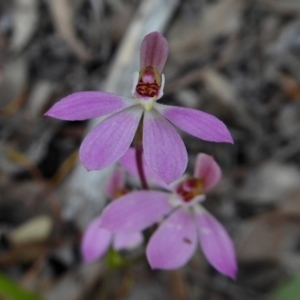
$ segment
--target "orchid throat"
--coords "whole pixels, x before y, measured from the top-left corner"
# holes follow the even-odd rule
[[[164,82],[165,82],[164,75],[160,75],[155,69],[155,68],[151,66],[147,66],[138,73],[137,72],[134,74],[134,78],[132,94],[142,106],[146,110],[151,110],[155,101],[161,98],[163,94]]]

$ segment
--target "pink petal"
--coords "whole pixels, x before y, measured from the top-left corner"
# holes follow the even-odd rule
[[[142,244],[144,239],[142,234],[140,233],[142,232],[135,232],[133,233],[116,233],[114,239],[113,244],[113,248],[117,251],[124,249],[125,250],[130,250],[135,248]]]
[[[114,114],[103,121],[92,130],[84,140],[80,148],[80,159],[87,170],[95,170],[104,168],[114,163],[122,156],[123,156],[129,147],[133,139],[139,123],[142,113],[142,109],[139,104],[135,106],[131,107]]]
[[[231,239],[226,231],[222,225],[209,213],[203,209],[200,212],[196,213],[196,221],[198,228],[198,234],[200,239],[200,243],[205,256],[212,266],[221,273],[234,279],[236,278],[237,269],[237,265],[236,256],[233,244]]]
[[[168,203],[169,193],[154,191],[137,191],[128,194],[114,201],[105,208],[102,214],[101,226],[113,232],[136,232],[144,229],[159,221],[162,217],[170,212],[172,208]]]
[[[187,263],[195,251],[197,243],[197,237],[195,224],[192,215],[183,210],[179,209],[168,218],[166,219],[152,236],[148,244],[146,252],[148,260],[152,269],[175,269],[181,267]]]
[[[81,251],[85,262],[92,262],[96,260],[106,253],[109,247],[111,241],[112,235],[109,231],[100,227],[100,216],[91,222],[85,231],[82,239],[81,246]]]
[[[143,138],[143,142],[145,159],[147,164],[156,175],[167,183],[169,183],[179,178],[185,170],[187,165],[187,154],[185,146],[181,138],[173,126],[161,115],[154,109],[151,110],[144,113]]]
[[[119,161],[123,168],[134,177],[139,178],[139,175],[137,167],[136,158],[136,153],[135,148],[129,148],[125,155],[121,157]],[[169,186],[163,181],[161,180],[156,176],[154,174],[150,169],[146,163],[145,159],[143,154],[142,158],[145,175],[148,183],[153,184],[154,184],[167,190],[171,190]]]
[[[197,157],[194,172],[194,176],[203,180],[204,192],[208,191],[209,190],[215,186],[220,180],[222,175],[222,172],[219,166],[216,162],[212,156],[203,153],[199,153]]]
[[[124,169],[120,167],[116,167],[111,174],[106,182],[105,187],[104,187],[106,195],[112,200],[116,198],[117,198],[117,192],[120,190],[124,189],[125,185],[125,173]]]
[[[135,104],[135,102],[117,95],[108,93],[100,92],[77,92],[66,97],[59,101],[50,108],[44,115],[59,119],[72,121],[77,120],[83,120],[103,116],[115,112],[119,111],[131,105]]]
[[[141,45],[140,52],[140,70],[148,66],[152,66],[156,69],[158,73],[162,73],[168,54],[168,43],[164,36],[158,32],[152,32],[144,37]]]
[[[230,133],[224,123],[217,118],[211,115],[201,111],[193,109],[188,108],[168,106],[156,103],[154,107],[164,116],[182,130],[196,137],[207,141],[216,142],[223,142],[234,143]]]

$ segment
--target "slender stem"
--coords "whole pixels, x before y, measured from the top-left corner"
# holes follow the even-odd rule
[[[180,300],[187,299],[189,298],[186,280],[185,279],[180,271],[181,270],[173,270],[169,272],[168,273],[170,283],[171,293],[173,297],[171,298],[175,300]]]
[[[143,118],[142,118],[138,127],[135,137],[136,158],[136,162],[139,176],[141,183],[143,189],[147,190],[149,189],[145,175],[144,169],[142,156],[143,152],[142,140],[143,122]]]
[[[146,179],[144,171],[143,163],[142,158],[143,149],[141,145],[137,145],[136,143],[136,160],[138,171],[138,173],[140,178],[141,184],[143,189],[148,190],[149,188]]]

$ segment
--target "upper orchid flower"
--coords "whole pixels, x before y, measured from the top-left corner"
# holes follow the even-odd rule
[[[82,239],[81,250],[85,262],[92,262],[96,260],[105,254],[109,247],[112,242],[114,250],[118,251],[123,249],[128,250],[132,249],[140,245],[143,241],[143,236],[140,232],[122,233],[118,233],[114,234],[106,229],[100,227],[100,224],[102,216],[101,215],[92,220],[85,231]],[[105,189],[107,196],[112,200],[116,199],[128,192],[125,188],[125,177],[124,170],[120,168],[116,168],[111,175],[108,180],[106,184]]]
[[[164,78],[162,71],[166,61],[168,52],[168,42],[159,32],[152,32],[146,36],[142,42],[140,52],[140,72],[134,74],[134,78],[132,92],[133,98],[128,99],[118,95],[101,92],[79,92],[68,96],[56,103],[45,115],[64,120],[81,120],[110,115],[92,130],[83,141],[80,150],[80,158],[84,166],[89,170],[95,170],[104,168],[112,164],[124,155],[132,142],[141,120],[143,120],[143,147],[146,162],[152,171],[165,182],[169,183],[179,178],[186,169],[187,161],[187,153],[182,140],[176,130],[171,124],[172,123],[182,130],[203,140],[215,142],[225,142],[234,143],[226,126],[217,118],[209,114],[193,109],[163,105],[155,102],[163,96]]]
[[[215,186],[219,182],[221,175],[221,171],[218,165],[211,156],[204,154],[199,154],[197,158],[194,174],[193,176],[185,176],[171,185],[171,193],[155,191],[141,191],[129,193],[107,207],[103,212],[101,223],[102,227],[115,232],[130,232],[144,229],[157,222],[161,221],[164,216],[168,216],[160,225],[150,239],[147,248],[147,258],[152,268],[157,269],[175,269],[180,267],[187,263],[195,251],[198,239],[205,256],[213,267],[223,274],[235,278],[237,270],[236,256],[232,242],[224,227],[199,203],[205,200],[205,193]]]

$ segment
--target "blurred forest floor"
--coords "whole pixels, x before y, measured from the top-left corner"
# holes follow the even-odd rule
[[[282,298],[273,291],[299,274],[300,270],[300,0],[188,0],[179,2],[163,33],[169,41],[170,53],[165,70],[167,81],[163,103],[197,108],[210,113],[223,120],[233,135],[235,145],[207,143],[182,133],[189,153],[189,171],[193,170],[193,162],[198,152],[213,154],[223,169],[223,180],[209,196],[206,205],[227,228],[235,243],[239,262],[238,281],[231,281],[210,268],[199,250],[188,264],[178,272],[151,271],[145,260],[117,270],[109,270],[103,260],[89,265],[83,264],[80,253],[80,243],[83,226],[70,212],[58,190],[68,181],[77,162],[77,151],[85,133],[87,122],[62,122],[44,117],[43,113],[55,102],[74,91],[95,90],[102,88],[117,50],[134,16],[141,1],[127,0],[21,0],[5,1],[0,2],[0,274],[0,299],[61,299],[65,300],[96,299],[143,299],[268,300],[276,299],[295,300],[300,299],[300,294]]]

